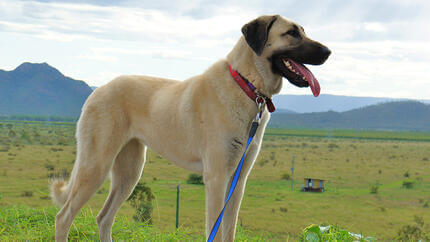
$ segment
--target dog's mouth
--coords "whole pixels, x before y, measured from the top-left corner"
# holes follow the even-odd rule
[[[313,74],[305,65],[292,60],[293,59],[283,57],[279,57],[275,59],[275,64],[280,73],[283,76],[288,79],[289,82],[299,87],[306,87],[310,86],[311,89],[314,96],[317,97],[320,93],[320,85],[318,81]]]

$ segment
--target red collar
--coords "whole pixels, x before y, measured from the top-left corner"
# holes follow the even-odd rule
[[[258,92],[253,84],[245,79],[235,70],[229,65],[229,67],[231,75],[236,82],[247,95],[255,102],[263,103],[262,97],[265,100],[268,109],[271,113],[275,111],[275,107],[273,103],[271,98],[265,96]],[[257,100],[257,96],[262,98],[259,98]]]

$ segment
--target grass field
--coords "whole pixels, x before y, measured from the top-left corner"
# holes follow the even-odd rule
[[[398,232],[404,225],[414,225],[414,215],[422,218],[425,223],[430,223],[430,134],[409,132],[384,132],[360,131],[357,137],[357,131],[328,131],[302,130],[281,130],[269,129],[266,134],[261,152],[248,181],[239,217],[239,224],[251,237],[276,240],[297,239],[304,228],[311,224],[335,224],[349,231],[375,237],[382,240],[390,240],[396,238]],[[58,174],[68,174],[71,170],[75,158],[74,123],[22,122],[0,122],[0,204],[2,211],[13,210],[15,205],[45,209],[46,215],[51,223],[56,210],[48,198],[48,183],[51,176]],[[158,155],[150,151],[142,179],[150,186],[155,195],[153,217],[154,224],[152,234],[162,236],[176,233],[175,226],[176,185],[181,183],[180,216],[180,233],[189,238],[202,238],[204,229],[204,186],[185,184],[190,173],[168,162]],[[325,193],[308,193],[300,192],[304,177],[320,178],[328,180]],[[90,211],[95,214],[101,207],[108,193],[109,181],[107,181],[86,207],[86,214]],[[132,221],[133,208],[126,202],[119,212],[118,226],[123,226]],[[294,189],[291,191],[291,182],[280,178],[286,173],[290,173],[291,162],[293,155],[295,160]],[[88,219],[91,230],[85,233],[96,233],[95,219]],[[121,233],[121,228],[113,232]],[[53,234],[47,232],[48,239]],[[430,230],[427,225],[422,229]]]

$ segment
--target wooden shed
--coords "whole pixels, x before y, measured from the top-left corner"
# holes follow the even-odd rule
[[[302,191],[315,192],[324,192],[324,186],[325,180],[321,179],[311,178],[304,178],[304,184],[302,188]]]

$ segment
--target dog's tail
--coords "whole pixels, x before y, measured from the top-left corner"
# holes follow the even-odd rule
[[[64,179],[57,179],[59,178],[52,180],[51,184],[50,185],[50,192],[52,200],[55,204],[61,207],[66,202],[68,195],[69,191],[69,187],[70,187]]]

